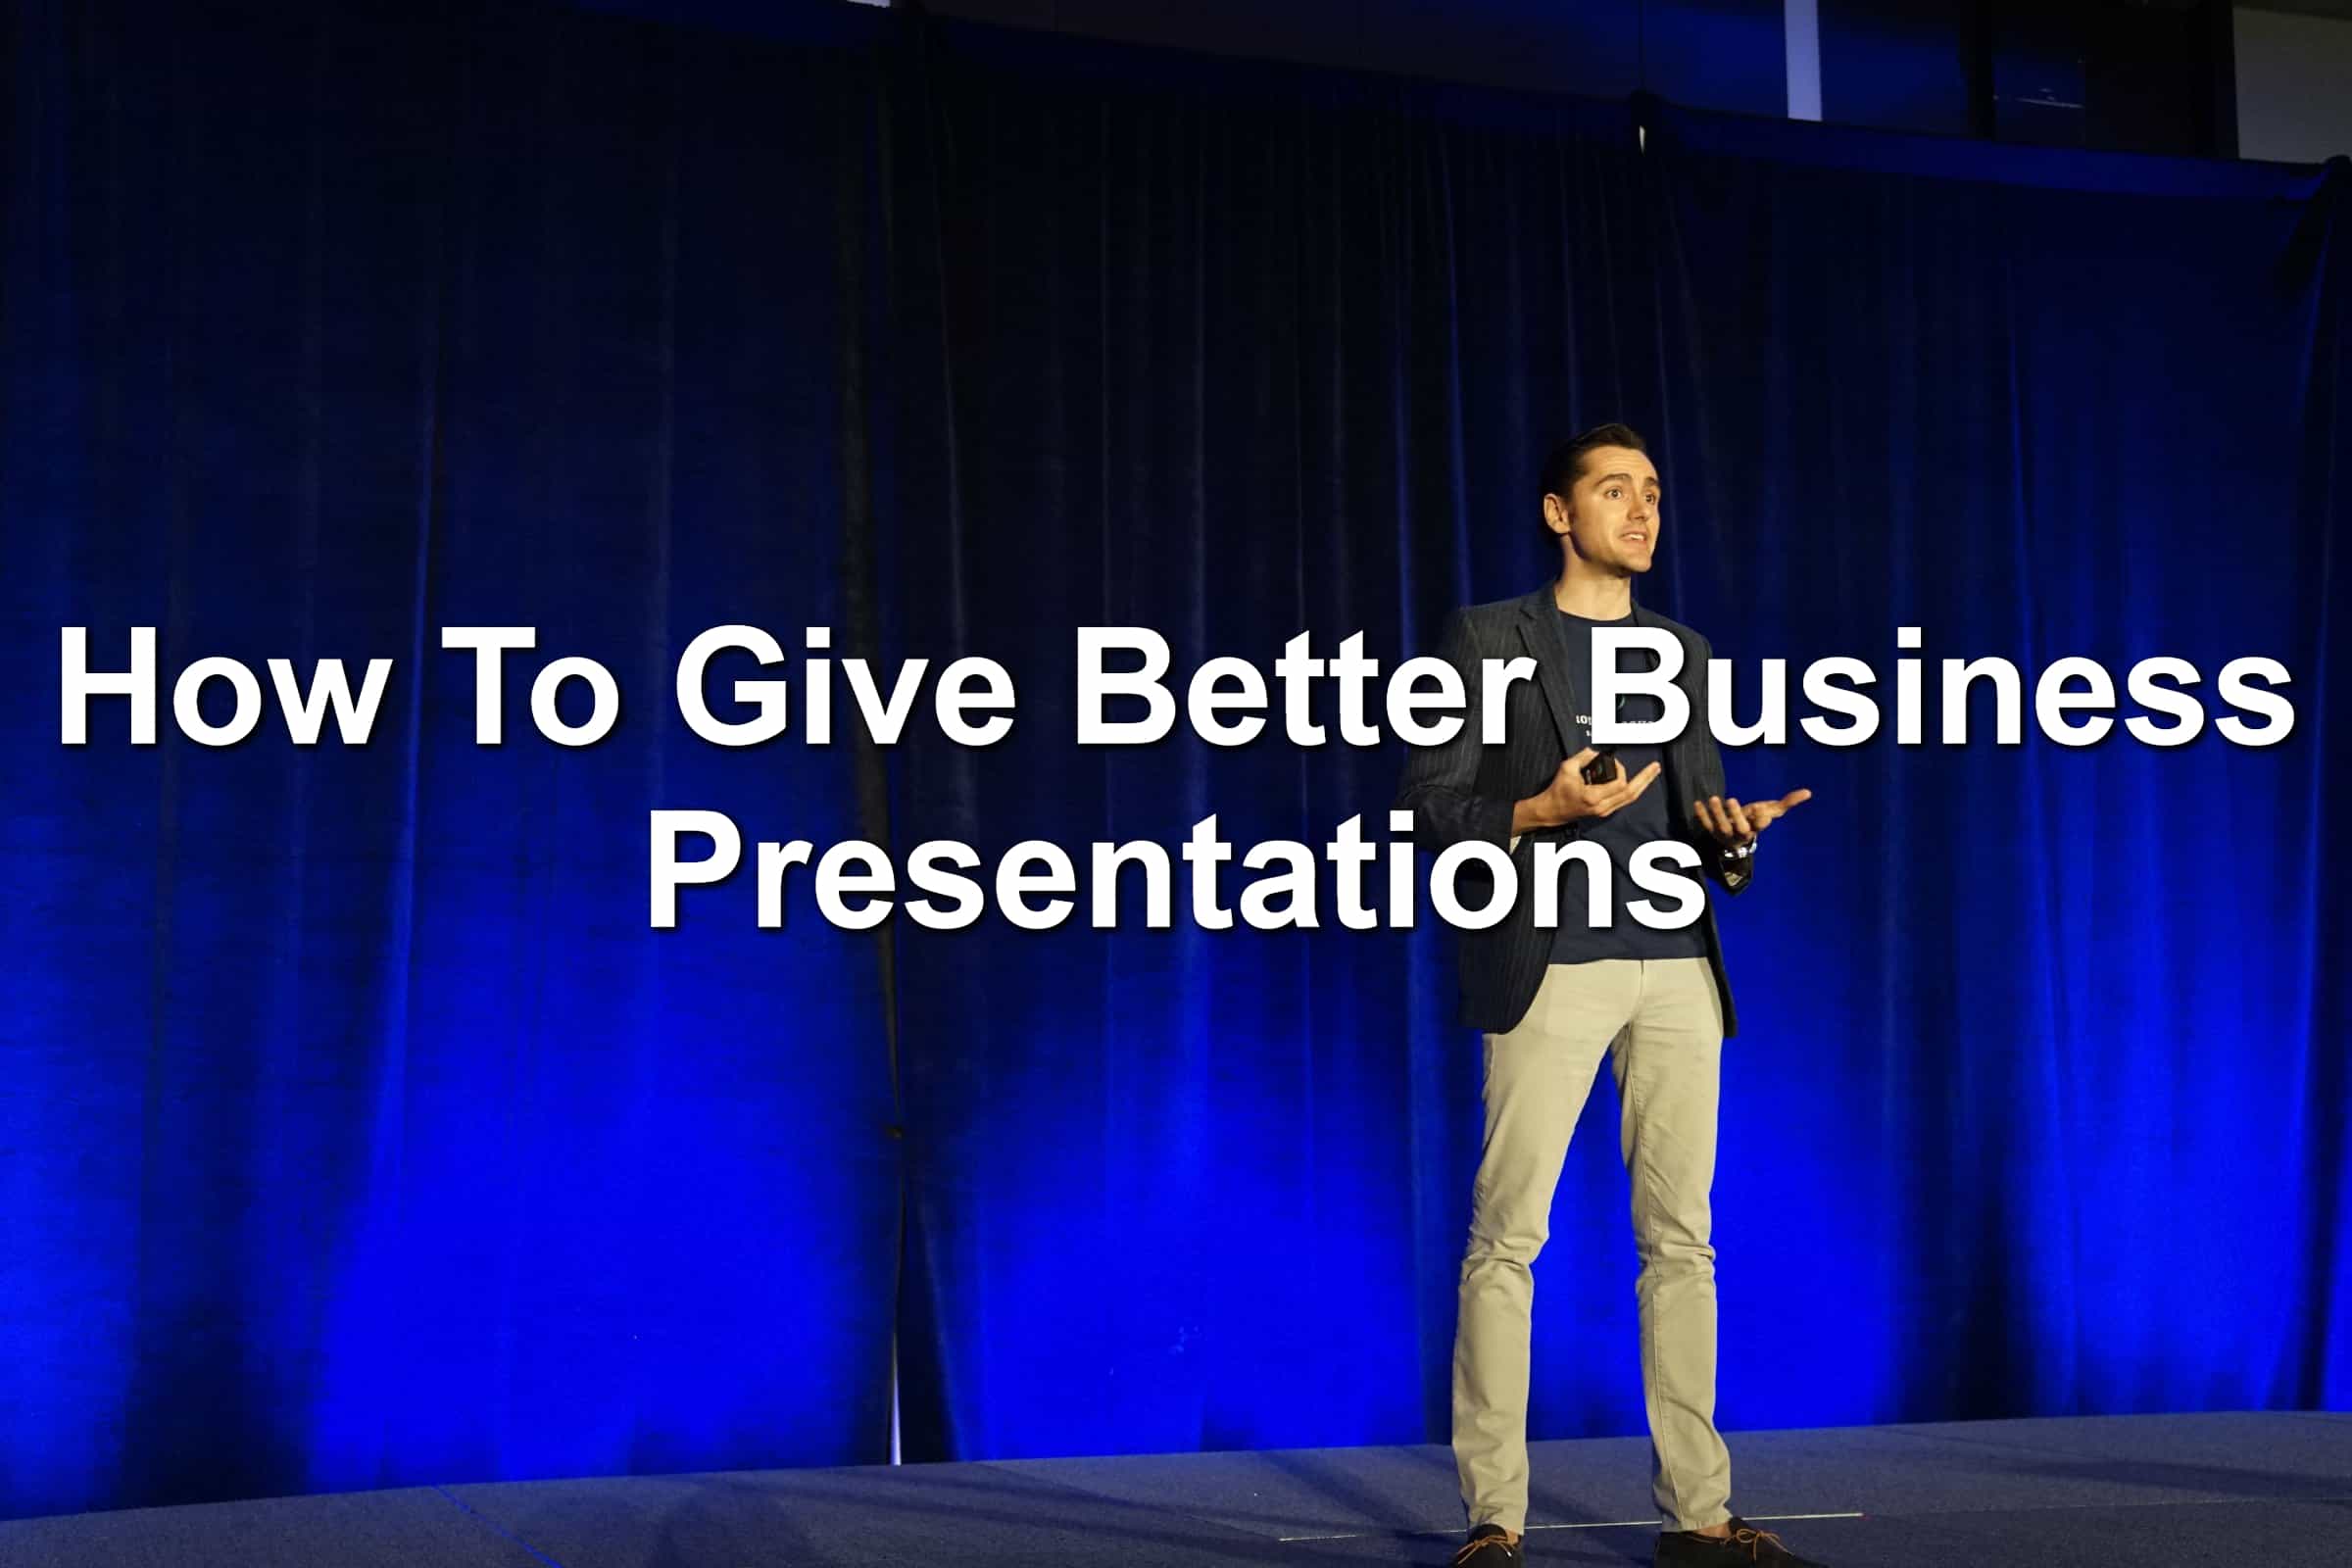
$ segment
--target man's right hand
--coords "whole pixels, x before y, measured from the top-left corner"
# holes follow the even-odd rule
[[[1654,760],[1629,780],[1620,760],[1612,760],[1613,778],[1599,784],[1587,784],[1582,777],[1582,768],[1598,755],[1589,747],[1563,761],[1546,789],[1514,805],[1512,833],[1561,825],[1582,819],[1606,817],[1637,800],[1660,774],[1660,763]]]

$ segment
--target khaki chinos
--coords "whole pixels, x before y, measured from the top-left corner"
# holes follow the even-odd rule
[[[1715,1161],[1722,1016],[1717,987],[1705,957],[1550,964],[1524,1018],[1507,1032],[1484,1034],[1485,1125],[1469,1243],[1461,1270],[1453,1379],[1453,1446],[1470,1522],[1523,1531],[1529,1491],[1526,1429],[1533,1263],[1547,1238],[1550,1205],[1572,1133],[1605,1052],[1619,1092],[1621,1152],[1629,1173],[1633,1226],[1641,1267],[1637,1286],[1642,1380],[1652,1447],[1654,1496],[1668,1530],[1697,1530],[1729,1519],[1729,1457],[1713,1420],[1718,1328],[1709,1199]]]

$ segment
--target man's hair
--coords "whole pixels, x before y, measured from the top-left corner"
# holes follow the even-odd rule
[[[1593,449],[1604,446],[1616,446],[1647,454],[1647,447],[1642,436],[1626,424],[1608,421],[1552,447],[1544,461],[1541,477],[1542,495],[1558,495],[1566,501],[1576,480],[1581,477],[1586,455]]]

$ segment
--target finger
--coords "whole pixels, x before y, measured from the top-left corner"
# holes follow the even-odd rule
[[[1655,781],[1661,771],[1660,764],[1654,761],[1645,767],[1634,780],[1627,798],[1628,803],[1641,797]]]
[[[1710,809],[1709,802],[1702,798],[1695,801],[1692,806],[1692,812],[1703,829],[1711,836],[1719,837],[1720,833]]]
[[[1752,803],[1744,808],[1753,833],[1760,835],[1782,812],[1782,808],[1775,802]]]
[[[1612,758],[1613,778],[1609,781],[1614,785],[1622,787],[1626,784],[1626,777],[1622,758]]]
[[[1778,803],[1783,812],[1810,799],[1812,792],[1808,789],[1801,788],[1790,792]]]
[[[1745,840],[1754,836],[1755,831],[1740,802],[1734,798],[1727,802],[1729,816],[1740,839]]]
[[[1597,755],[1593,748],[1587,747],[1563,761],[1560,765],[1560,772],[1565,773],[1577,773]]]

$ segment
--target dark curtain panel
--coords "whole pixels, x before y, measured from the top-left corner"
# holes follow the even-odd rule
[[[1754,716],[1756,660],[1859,655],[1892,680],[1897,625],[1921,628],[1927,744],[1756,748],[1729,760],[1740,787],[1816,788],[1732,923],[1746,1030],[1728,1054],[1719,1221],[1726,1251],[1724,1400],[1735,1420],[1776,1423],[2339,1404],[2352,1396],[2342,1232],[2349,931],[2328,890],[2352,846],[2337,810],[2352,764],[2346,572],[2351,171],[2093,157],[1669,114],[1648,134],[1668,396],[1654,416],[1666,445],[1674,605],[1742,665],[1741,717]],[[2184,747],[2051,745],[2028,717],[2022,746],[1994,745],[1992,698],[1978,692],[1966,748],[1939,745],[1941,662],[1996,654],[2034,673],[2068,655],[2123,671],[2160,654],[2189,661],[2217,716],[2216,676],[2232,658],[2269,655],[2291,671],[2296,726],[2283,745],[2248,750],[2207,728]]]
[[[1381,843],[1402,755],[1396,747],[1297,749],[1272,730],[1232,750],[1179,734],[1152,748],[1076,748],[1075,626],[1147,625],[1167,635],[1177,683],[1211,654],[1269,663],[1302,630],[1325,657],[1353,633],[1383,664],[1431,648],[1451,606],[1532,587],[1546,570],[1532,491],[1544,448],[1560,429],[1639,406],[1649,354],[1633,230],[1635,140],[1626,109],[1138,56],[943,29],[908,67],[894,118],[894,293],[900,305],[885,624],[906,653],[987,652],[1013,668],[1023,701],[1014,732],[982,752],[919,738],[898,754],[892,823],[898,845],[960,838],[988,859],[1025,840],[1101,841],[1179,842],[1206,815],[1236,847],[1281,838],[1319,850],[1348,816]],[[913,1202],[902,1335],[906,1452],[953,1457],[1415,1440],[1443,1428],[1453,1294],[1477,1135],[1478,1041],[1453,1028],[1450,952],[1434,924],[1414,933],[1308,931],[1199,930],[1180,902],[1174,930],[1147,929],[1138,872],[1116,932],[1092,930],[1086,906],[1059,931],[897,929]],[[1563,1256],[1542,1296],[1545,1337],[1558,1348],[1632,1326],[1623,1207],[1594,1166],[1559,1214]],[[1543,1390],[1554,1430],[1626,1429],[1642,1410],[1627,1356],[1605,1356]]]
[[[0,311],[4,830],[10,893],[0,904],[1,1485],[11,1513],[447,1480],[886,1459],[898,1177],[873,945],[794,901],[785,931],[758,931],[750,876],[686,895],[680,930],[648,930],[646,813],[657,807],[727,810],[750,838],[857,835],[848,749],[710,747],[675,717],[669,666],[704,626],[844,624],[841,189],[865,177],[872,87],[857,56],[528,11],[446,23],[394,9],[11,7]],[[369,744],[296,748],[274,713],[241,746],[198,747],[172,725],[170,683],[201,656],[267,659],[398,662]],[[58,745],[59,626],[87,625],[97,666],[127,668],[130,627],[158,626],[162,744],[133,748],[122,699],[97,700],[87,747]],[[621,722],[597,746],[559,748],[529,726],[531,674],[564,654],[601,659],[621,685]],[[474,745],[471,658],[437,648],[439,626],[536,625],[539,650],[512,658],[503,746]],[[712,670],[721,712],[733,680],[761,673],[744,657]]]

